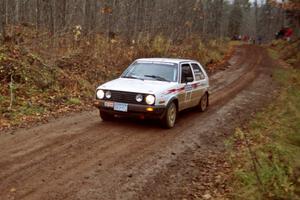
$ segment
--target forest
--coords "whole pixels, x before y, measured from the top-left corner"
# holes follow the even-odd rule
[[[262,0],[251,1],[247,0],[236,0],[232,1],[220,0],[154,0],[152,1],[140,0],[32,0],[1,0],[0,6],[1,14],[0,30],[4,36],[6,25],[26,25],[39,30],[47,30],[53,35],[60,35],[69,31],[73,31],[76,26],[80,26],[84,34],[100,33],[112,37],[117,35],[129,40],[137,40],[143,37],[153,37],[160,34],[164,35],[173,40],[181,40],[195,34],[205,40],[220,38],[231,37],[234,35],[248,35],[252,37],[262,36],[266,41],[273,39],[276,32],[281,28],[285,26],[290,26],[290,21],[296,21],[293,26],[299,26],[299,19],[295,14],[295,7],[292,3],[292,6],[268,0],[266,2]],[[288,13],[286,7],[290,8]]]

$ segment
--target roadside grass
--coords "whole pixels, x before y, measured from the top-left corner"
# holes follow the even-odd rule
[[[291,65],[295,68],[299,68],[300,66],[300,39],[296,39],[298,40],[293,41],[277,40],[273,41],[271,45],[270,51],[277,52],[278,58],[282,59],[283,60],[290,65]]]
[[[233,137],[226,143],[231,153],[230,159],[234,169],[233,184],[234,191],[232,195],[233,199],[300,199],[300,70],[291,68],[277,69],[274,73],[274,78],[280,85],[279,93],[274,102],[257,115],[247,126],[242,129],[237,129]],[[276,51],[271,50],[269,55],[276,59],[280,56]]]
[[[81,100],[77,98],[70,98],[67,102],[67,104],[72,105],[81,105]]]
[[[280,55],[279,57],[279,52],[273,49],[269,48],[268,51],[270,56],[274,59],[279,59]]]
[[[233,40],[229,42],[229,45],[234,46],[238,46],[244,44],[244,42],[240,41],[235,41]]]

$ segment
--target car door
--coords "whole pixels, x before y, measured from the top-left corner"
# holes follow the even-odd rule
[[[181,75],[180,86],[181,90],[178,97],[179,101],[179,109],[182,110],[191,107],[192,103],[193,84],[195,79],[194,80],[194,75],[190,64],[188,63],[182,63],[181,66],[180,71],[181,69]]]
[[[195,106],[199,104],[200,100],[206,91],[208,84],[207,75],[200,64],[198,63],[191,63],[195,79],[193,83],[192,101],[190,105]]]

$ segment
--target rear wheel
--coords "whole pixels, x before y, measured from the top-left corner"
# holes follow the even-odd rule
[[[201,112],[205,112],[207,110],[209,103],[209,97],[208,93],[205,93],[203,97],[201,99],[199,103],[199,109]]]
[[[103,121],[112,121],[114,118],[114,116],[105,112],[101,111],[100,112],[100,116]]]
[[[165,114],[161,122],[162,122],[163,127],[167,128],[169,129],[174,127],[175,125],[175,124],[177,117],[177,107],[175,103],[173,102],[171,102],[168,106]]]

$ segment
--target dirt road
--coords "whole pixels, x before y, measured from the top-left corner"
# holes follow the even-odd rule
[[[100,121],[97,111],[82,113],[56,120],[47,124],[25,130],[21,129],[11,134],[0,134],[0,199],[32,199],[36,200],[59,199],[185,199],[203,198],[203,195],[217,197],[228,190],[225,180],[220,180],[220,173],[226,174],[228,165],[224,159],[224,141],[236,127],[251,117],[254,112],[262,107],[273,95],[273,88],[270,68],[274,64],[267,54],[265,50],[259,47],[246,45],[238,48],[229,62],[231,66],[227,70],[216,73],[211,77],[212,93],[212,104],[208,112],[202,114],[195,111],[182,113],[175,128],[171,130],[164,130],[153,122],[137,122],[125,121],[104,123]]]

